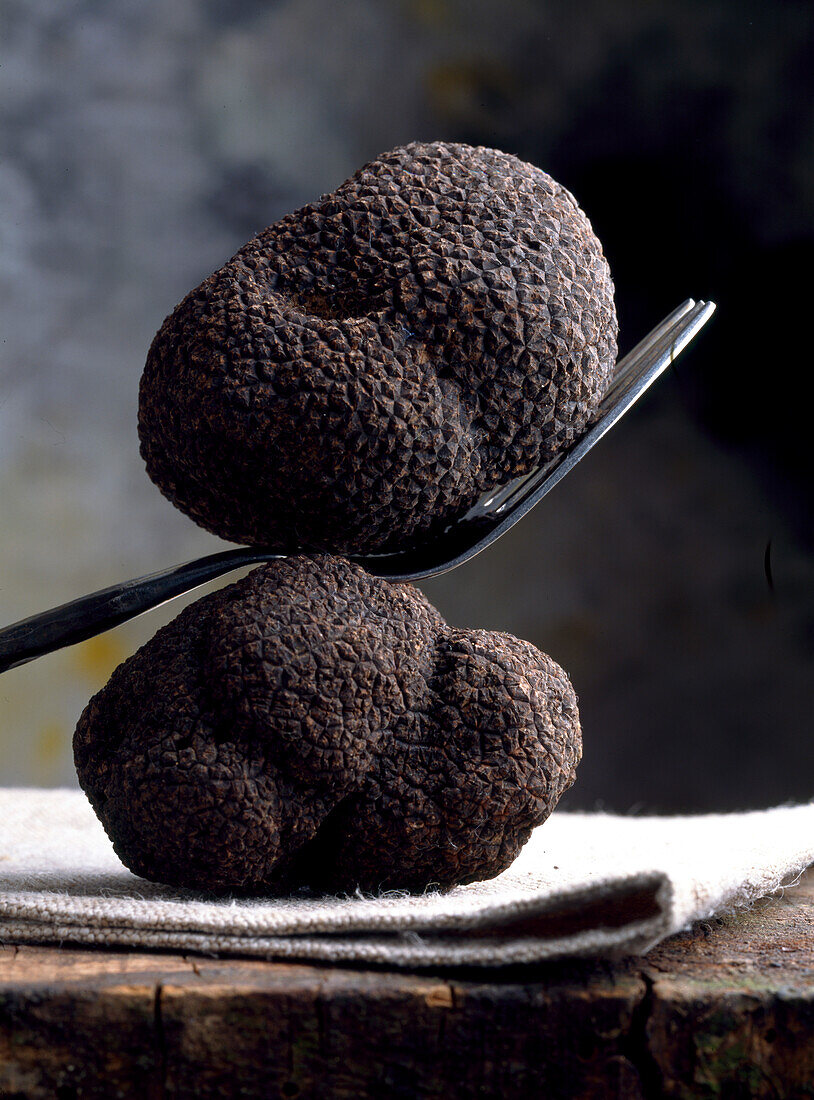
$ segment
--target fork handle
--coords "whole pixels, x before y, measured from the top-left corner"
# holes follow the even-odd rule
[[[174,598],[239,567],[271,560],[283,556],[244,547],[207,556],[139,578],[111,586],[20,621],[0,630],[0,673],[58,649],[78,643],[123,623]]]

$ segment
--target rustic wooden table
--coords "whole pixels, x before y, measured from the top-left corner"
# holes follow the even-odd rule
[[[236,1096],[342,1098],[577,1097],[794,1097],[814,1096],[814,872],[796,888],[741,915],[716,920],[669,940],[645,958],[617,963],[579,961],[516,970],[411,974],[172,955],[22,946],[0,948],[0,1096],[17,1098],[212,1097]]]

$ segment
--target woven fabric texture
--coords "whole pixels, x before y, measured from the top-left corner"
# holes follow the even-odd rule
[[[641,954],[669,935],[695,922],[744,905],[787,886],[814,860],[814,804],[738,814],[673,817],[625,817],[603,814],[557,813],[535,832],[515,863],[495,880],[410,896],[392,891],[378,896],[223,899],[161,886],[133,876],[122,866],[82,792],[70,790],[0,789],[0,942],[94,944],[261,957],[385,964],[395,967],[520,964],[568,956]]]

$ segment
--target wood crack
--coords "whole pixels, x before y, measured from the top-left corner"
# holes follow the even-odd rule
[[[640,1079],[644,1096],[649,1100],[660,1100],[665,1096],[662,1073],[651,1049],[648,1027],[652,1015],[655,997],[654,978],[646,968],[642,968],[637,975],[645,985],[645,991],[639,1002],[633,1005],[630,1024],[627,1034],[622,1037],[620,1043],[620,1052],[634,1067]]]
[[[163,1100],[166,1096],[167,1064],[167,1048],[162,1009],[163,984],[160,982],[155,985],[153,1004],[153,1032],[155,1048],[155,1056],[157,1075],[156,1100]]]

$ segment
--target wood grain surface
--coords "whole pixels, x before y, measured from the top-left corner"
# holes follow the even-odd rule
[[[768,1098],[814,1096],[814,872],[797,887],[740,915],[716,919],[665,942],[646,957],[616,963],[583,960],[514,969],[405,973],[154,953],[27,946],[0,947],[0,1096],[5,1098],[224,1097],[346,1098],[481,1097]]]

